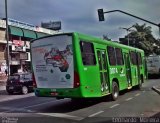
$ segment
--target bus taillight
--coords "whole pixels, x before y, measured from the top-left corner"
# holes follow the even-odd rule
[[[74,88],[76,88],[80,86],[80,81],[78,73],[74,71]]]
[[[32,75],[33,83],[33,87],[36,88],[37,88],[37,86],[35,78],[34,73]]]

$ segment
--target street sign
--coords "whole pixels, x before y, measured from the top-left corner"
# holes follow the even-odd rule
[[[61,28],[61,21],[56,21],[58,22],[51,22],[43,23],[42,21],[41,26],[44,28],[55,30],[60,30]]]

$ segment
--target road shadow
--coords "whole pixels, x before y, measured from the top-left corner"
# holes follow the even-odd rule
[[[76,100],[66,99],[61,99],[54,102],[50,104],[46,105],[44,106],[46,107],[41,107],[33,108],[33,110],[37,111],[35,112],[46,113],[67,113],[86,108],[92,108],[92,106],[99,105],[100,103],[109,102],[113,102],[112,97],[111,99],[111,95],[108,95],[100,98],[90,99],[85,100],[85,99]],[[137,89],[131,89],[129,90],[125,90],[120,92],[119,96],[122,96],[128,93],[133,91],[137,91]]]
[[[148,75],[148,79],[160,79],[160,75],[158,74],[152,74],[154,75],[150,74]]]
[[[53,103],[53,104],[46,106],[44,107],[46,108],[40,109],[41,111],[41,113],[66,113],[75,111],[80,109],[89,108],[93,106],[97,105],[104,102],[108,102],[112,101],[110,97],[111,96],[107,96],[103,98],[87,99],[78,100],[64,99],[58,100],[58,101]]]

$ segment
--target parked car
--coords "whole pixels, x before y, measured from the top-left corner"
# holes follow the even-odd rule
[[[14,74],[9,76],[8,81],[7,79],[6,90],[8,93],[9,94],[13,94],[15,92],[19,92],[23,94],[27,94],[29,92],[33,91],[33,84],[32,73],[16,73]]]

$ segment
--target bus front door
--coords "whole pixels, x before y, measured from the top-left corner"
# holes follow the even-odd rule
[[[137,65],[137,75],[138,73],[137,78],[138,80],[137,81],[138,83],[136,84],[139,84],[141,77],[140,76],[140,72],[142,68],[141,64],[142,60],[141,62],[142,58],[141,60],[141,54],[140,53],[136,53],[136,57]]]
[[[101,89],[102,95],[108,93],[109,93],[109,82],[108,79],[109,81],[108,76],[108,69],[107,64],[106,60],[107,62],[106,52],[107,51],[98,49],[97,52],[99,67],[100,77],[101,85]]]
[[[132,81],[131,74],[131,68],[130,64],[129,55],[127,52],[126,54],[124,54],[125,63],[126,71],[126,75],[128,87],[129,89],[132,85]]]

